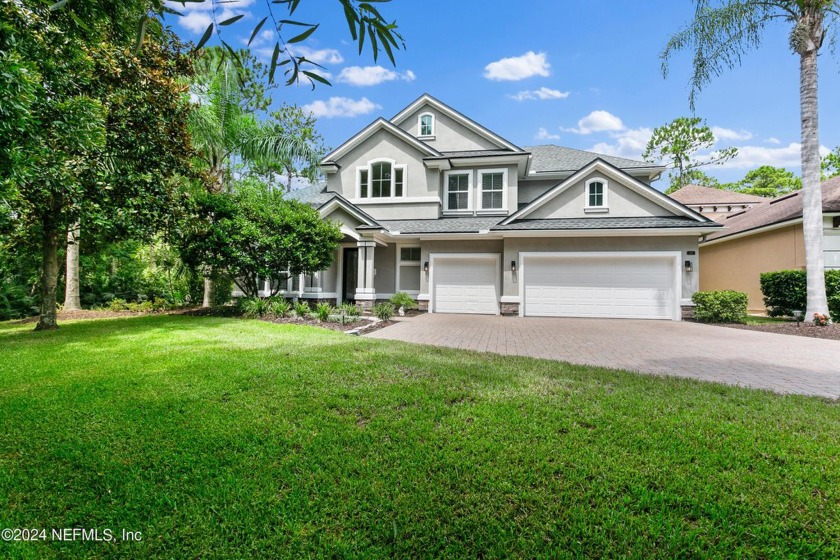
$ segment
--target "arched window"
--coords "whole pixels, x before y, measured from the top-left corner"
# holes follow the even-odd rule
[[[419,116],[419,136],[423,137],[434,136],[434,115],[430,113],[424,113]]]
[[[600,210],[605,212],[608,207],[608,184],[606,180],[601,178],[594,178],[586,182],[586,195],[585,210],[594,211]]]
[[[391,161],[384,161],[380,160],[371,162],[367,166],[358,168],[358,186],[359,198],[384,198],[403,197],[405,190],[405,165],[396,165]]]

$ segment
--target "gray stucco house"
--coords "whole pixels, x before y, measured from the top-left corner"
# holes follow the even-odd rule
[[[410,293],[428,312],[552,316],[668,319],[679,320],[698,284],[698,237],[716,230],[721,226],[649,186],[664,169],[647,163],[555,146],[519,147],[429,95],[423,95],[391,119],[377,119],[322,159],[321,165],[327,183],[293,192],[291,196],[316,206],[323,218],[338,222],[345,236],[332,267],[316,274],[290,280],[286,291],[313,300],[355,301],[368,306],[399,291]]]

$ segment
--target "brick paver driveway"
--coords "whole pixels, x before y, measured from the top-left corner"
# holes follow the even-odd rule
[[[423,314],[370,334],[371,338],[387,339],[504,354],[527,356],[643,372],[678,376],[771,390],[783,393],[795,393],[840,398],[840,342],[711,326],[687,322],[550,318],[530,318],[466,315]]]

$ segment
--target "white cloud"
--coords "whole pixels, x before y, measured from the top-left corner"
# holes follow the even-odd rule
[[[549,71],[550,65],[547,61],[547,56],[544,52],[538,53],[530,51],[525,54],[517,57],[502,58],[485,66],[485,70],[484,77],[491,80],[502,81],[516,81],[535,76],[541,76],[545,77],[549,76]]]
[[[374,103],[365,97],[358,100],[342,97],[332,97],[327,100],[317,100],[312,103],[304,105],[302,108],[303,112],[311,113],[317,118],[352,117],[368,114],[378,109],[382,109],[380,105]]]
[[[624,130],[624,126],[620,118],[604,110],[596,110],[579,120],[577,128],[561,128],[565,131],[577,134],[586,135],[595,132],[612,132]]]
[[[512,98],[518,101],[533,100],[565,99],[571,94],[568,92],[563,92],[545,87],[542,87],[537,90],[526,90],[510,96]]]
[[[716,126],[712,126],[711,130],[717,141],[741,141],[753,139],[753,135],[751,132],[744,130],[738,131]]]
[[[776,145],[781,144],[781,141],[777,138],[773,137],[771,137],[767,139],[766,138],[766,142],[771,144],[775,144]]]
[[[801,143],[790,143],[786,146],[776,147],[754,146],[739,146],[737,156],[725,163],[720,167],[735,169],[752,169],[764,165],[769,165],[777,167],[798,168],[801,164]],[[826,146],[820,146],[820,153],[823,158],[831,151]]]
[[[203,33],[213,20],[213,7],[219,8],[217,3],[209,1],[201,2],[189,2],[184,5],[175,1],[167,1],[167,6],[183,14],[178,20],[181,26],[196,34]],[[253,4],[256,0],[228,0],[222,9],[216,12],[216,21],[221,22],[238,15],[250,16],[250,12],[247,8]]]
[[[337,81],[355,86],[373,86],[388,81],[398,80],[413,81],[417,77],[410,69],[404,73],[399,73],[381,66],[369,66],[365,67],[351,66],[343,69],[338,76]]]
[[[642,160],[642,155],[652,134],[652,129],[644,127],[633,129],[627,129],[619,132],[615,132],[611,134],[613,142],[602,142],[595,145],[590,150],[594,152],[637,160]]]
[[[549,133],[547,129],[543,127],[540,127],[536,135],[535,134],[535,139],[540,140],[556,140],[560,138],[560,135],[556,134]]]
[[[288,49],[291,55],[296,56],[303,56],[308,60],[314,63],[323,65],[328,64],[340,64],[344,62],[344,58],[338,50],[334,49],[313,49],[309,47],[301,45],[288,45]]]

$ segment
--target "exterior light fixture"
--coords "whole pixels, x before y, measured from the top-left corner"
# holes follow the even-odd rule
[[[513,260],[511,262],[511,272],[515,273],[516,271],[516,262],[517,261]]]
[[[693,268],[692,261],[688,260],[687,259],[684,263],[685,272],[689,273],[693,272]]]
[[[424,261],[424,266],[423,268],[424,272],[429,272],[429,263],[427,260],[425,263]]]

